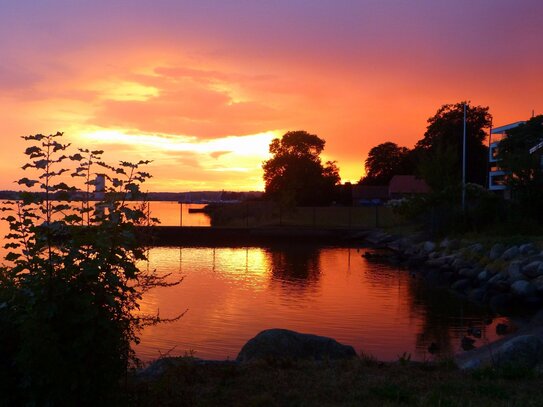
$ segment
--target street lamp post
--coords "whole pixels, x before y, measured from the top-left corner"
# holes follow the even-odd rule
[[[466,112],[467,108],[466,103],[464,103],[463,120],[463,147],[462,170],[462,209],[465,213],[465,197],[466,193],[465,189],[466,185],[466,118],[467,114]]]

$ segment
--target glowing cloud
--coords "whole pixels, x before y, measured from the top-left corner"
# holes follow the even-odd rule
[[[64,131],[75,145],[104,147],[107,154],[127,160],[153,159],[151,190],[230,189],[262,189],[262,161],[267,158],[269,140],[289,130],[307,130],[327,140],[324,159],[337,160],[343,181],[356,181],[363,175],[363,163],[370,148],[387,140],[410,147],[423,135],[427,119],[443,104],[469,99],[475,104],[489,105],[497,125],[527,118],[532,112],[542,113],[543,82],[540,78],[543,54],[538,51],[543,32],[539,19],[543,11],[541,0],[458,0],[454,2],[374,0],[344,1],[278,0],[274,2],[190,0],[158,0],[154,2],[130,2],[130,7],[109,1],[76,2],[53,0],[44,2],[4,1],[0,15],[0,100],[0,135],[4,143],[0,156],[1,188],[13,188],[11,180],[19,178],[23,147],[18,135]]]

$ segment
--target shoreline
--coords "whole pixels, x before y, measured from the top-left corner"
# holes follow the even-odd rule
[[[241,227],[237,228],[225,227],[190,227],[168,226],[144,226],[136,228],[139,234],[147,241],[157,246],[182,244],[206,246],[218,246],[222,245],[233,246],[246,246],[251,247],[257,245],[280,243],[308,243],[334,245],[347,244],[355,246],[369,233],[367,230],[359,229],[310,227],[290,227],[286,226],[274,227]]]
[[[497,314],[511,317],[511,312],[520,311],[524,316],[543,308],[543,283],[540,290],[536,284],[542,281],[536,271],[541,267],[543,277],[543,253],[531,242],[509,246],[499,243],[491,245],[447,238],[437,242],[426,240],[421,236],[406,237],[373,230],[349,230],[347,236],[342,229],[323,230],[291,228],[258,229],[232,229],[184,228],[184,238],[191,239],[191,244],[197,245],[199,240],[194,238],[194,232],[204,240],[212,232],[219,238],[212,244],[220,244],[224,238],[230,246],[237,241],[243,246],[250,241],[250,245],[285,243],[285,237],[304,243],[347,244],[353,247],[384,250],[383,254],[368,252],[364,257],[408,267],[411,271],[424,279],[426,284],[446,288],[460,296],[479,305],[487,305]],[[514,324],[519,328],[514,332],[509,332],[503,337],[481,347],[452,355],[457,366],[461,369],[470,369],[489,364],[498,348],[516,338],[524,336],[535,336],[543,341],[543,323],[516,319]],[[166,364],[173,360],[189,360],[199,365],[238,365],[232,360],[210,360],[193,358],[173,357],[151,361],[149,366],[159,361]],[[158,227],[165,236],[173,236],[177,242],[179,227]],[[170,240],[166,239],[160,243],[169,244]],[[242,242],[236,239],[243,236]],[[263,240],[255,239],[259,235]],[[378,362],[389,364],[396,362]],[[526,291],[519,291],[523,286]]]
[[[371,244],[370,248],[385,250],[383,255],[366,254],[366,258],[386,261],[406,267],[412,272],[422,277],[427,284],[446,288],[455,294],[479,305],[486,305],[497,315],[514,317],[518,329],[493,342],[480,347],[455,354],[454,360],[459,369],[474,369],[499,365],[500,353],[507,352],[510,345],[519,342],[521,352],[532,346],[536,347],[533,361],[535,365],[543,361],[543,254],[532,241],[516,245],[508,245],[499,242],[486,246],[479,242],[462,241],[448,238],[438,241],[425,240],[421,238],[396,236],[375,230],[367,236],[366,240]]]

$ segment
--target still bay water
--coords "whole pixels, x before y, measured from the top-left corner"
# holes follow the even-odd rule
[[[461,351],[461,340],[469,327],[481,328],[482,336],[475,345],[481,345],[496,339],[495,327],[498,322],[509,322],[502,318],[494,318],[484,309],[457,298],[446,291],[428,288],[420,279],[397,267],[368,260],[361,255],[366,249],[345,246],[333,247],[309,245],[302,242],[291,242],[281,245],[250,247],[151,247],[148,252],[148,261],[139,266],[156,270],[160,274],[171,273],[171,280],[184,278],[180,285],[155,289],[145,294],[140,312],[154,314],[159,312],[161,317],[173,317],[187,310],[182,318],[174,322],[148,327],[141,333],[141,343],[135,347],[138,357],[146,362],[166,354],[173,356],[189,354],[206,359],[234,359],[245,342],[264,329],[282,328],[332,337],[380,360],[397,360],[400,356],[410,354],[413,360],[433,359],[427,348],[432,344],[436,344],[443,356]],[[189,208],[199,208],[203,205],[185,204],[181,207],[177,202],[150,202],[151,216],[158,217],[165,226],[209,226],[209,218],[203,213],[189,213]],[[1,231],[6,232],[4,223]]]
[[[142,311],[152,313],[159,310],[162,317],[172,317],[187,309],[186,314],[176,322],[146,328],[136,352],[143,361],[156,358],[163,354],[180,355],[187,353],[206,359],[234,359],[245,342],[264,329],[283,328],[332,337],[380,360],[396,360],[406,352],[415,360],[427,360],[433,357],[427,349],[434,342],[444,355],[461,351],[461,340],[469,326],[483,330],[479,345],[496,339],[495,325],[504,318],[492,319],[485,310],[462,301],[443,290],[429,289],[420,279],[412,277],[409,272],[389,265],[371,262],[361,256],[362,251],[347,247],[318,247],[300,243],[265,247],[232,248],[176,247],[154,247],[149,252],[149,261],[146,266],[185,280],[177,286],[157,289],[144,297]]]

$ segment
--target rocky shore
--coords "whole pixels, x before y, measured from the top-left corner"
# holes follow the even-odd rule
[[[400,237],[381,232],[372,232],[365,238],[373,247],[387,249],[383,257],[398,264],[406,266],[423,277],[431,284],[447,286],[458,294],[480,304],[488,304],[493,311],[500,314],[508,314],[514,312],[533,312],[543,307],[543,252],[532,241],[516,245],[508,245],[501,243],[486,244],[446,238],[439,241],[423,240],[411,237]],[[365,256],[371,257],[375,254],[369,253]]]
[[[543,253],[533,241],[519,244],[484,243],[446,238],[438,241],[426,240],[419,237],[394,236],[383,232],[374,231],[366,236],[365,241],[375,248],[386,249],[382,253],[367,252],[362,255],[368,258],[378,258],[408,267],[412,273],[419,275],[432,285],[444,286],[476,303],[487,305],[497,314],[505,315],[514,314],[528,316],[527,321],[518,331],[488,345],[455,356],[455,363],[461,369],[474,369],[487,366],[495,368],[506,367],[543,370]]]

